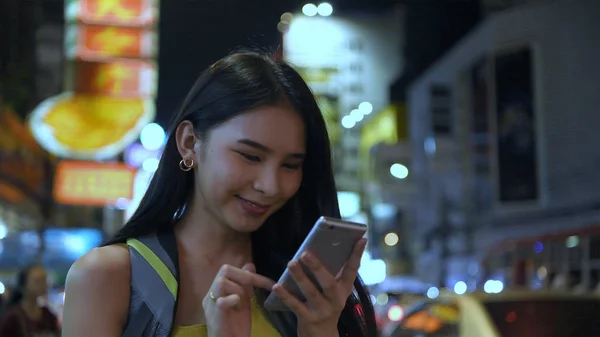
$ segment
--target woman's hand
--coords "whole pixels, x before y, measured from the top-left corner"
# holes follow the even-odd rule
[[[250,336],[251,330],[251,298],[255,288],[272,289],[274,282],[263,276],[256,274],[255,266],[250,262],[241,269],[228,265],[223,265],[217,274],[209,291],[202,303],[205,315],[209,337],[246,337]]]
[[[294,312],[298,319],[298,337],[335,337],[339,336],[337,328],[338,321],[347,301],[353,290],[353,283],[357,276],[360,261],[366,245],[367,239],[361,239],[355,246],[352,254],[342,271],[337,277],[332,275],[311,253],[305,253],[301,258],[302,263],[308,267],[316,278],[322,290],[322,293],[307,276],[298,261],[291,261],[288,265],[289,270],[307,300],[305,304],[299,300],[280,284],[274,285],[273,290],[282,301]]]

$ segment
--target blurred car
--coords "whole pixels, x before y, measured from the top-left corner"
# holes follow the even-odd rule
[[[396,337],[600,337],[600,297],[596,294],[579,294],[563,292],[506,291],[498,294],[474,293],[459,295],[451,293],[443,293],[435,299],[421,301],[406,309],[403,318],[387,331],[383,336]]]
[[[384,281],[369,287],[373,302],[380,330],[384,331],[389,328],[390,324],[401,320],[404,315],[404,308],[408,307],[414,303],[426,298],[425,295],[432,286],[417,279],[409,276],[388,276]]]

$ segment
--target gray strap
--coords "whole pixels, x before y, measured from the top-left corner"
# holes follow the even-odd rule
[[[154,316],[154,319],[164,326],[170,326],[173,318],[173,313],[175,309],[175,300],[166,285],[150,264],[134,249],[130,247],[130,254],[132,271],[131,284],[133,288]]]
[[[173,323],[176,304],[176,299],[173,295],[172,283],[163,279],[169,272],[176,277],[176,266],[156,235],[150,235],[128,242],[131,265],[131,287],[130,304],[128,321],[123,332],[122,337],[168,337]]]
[[[144,336],[144,332],[147,328],[148,324],[152,322],[152,313],[147,306],[142,304],[135,314],[130,318],[128,323],[121,337],[139,337]]]
[[[177,275],[175,264],[167,252],[164,248],[160,243],[156,235],[151,235],[147,236],[141,237],[138,240],[143,243],[149,248],[156,254],[169,270],[173,275]]]

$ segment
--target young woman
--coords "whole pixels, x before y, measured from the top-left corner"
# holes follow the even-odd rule
[[[63,337],[120,337],[126,328],[139,323],[131,312],[132,255],[124,243],[143,236],[172,232],[177,249],[178,288],[173,326],[164,331],[145,329],[143,335],[232,337],[273,336],[329,337],[342,336],[373,337],[377,335],[373,309],[368,295],[356,273],[366,241],[359,242],[342,273],[336,277],[329,274],[313,256],[303,256],[302,261],[312,269],[324,292],[319,292],[296,261],[289,262],[319,216],[340,217],[333,174],[329,140],[324,120],[312,93],[297,72],[288,65],[261,54],[247,52],[233,54],[215,63],[200,76],[172,122],[167,143],[158,168],[136,213],[108,245],[95,249],[74,264],[67,279],[63,324]],[[308,299],[306,303],[300,302],[281,286],[274,284],[287,265]],[[289,313],[268,312],[261,307],[262,301],[272,290],[293,310]]]
[[[60,334],[57,317],[47,308],[39,304],[38,299],[43,296],[47,295],[47,271],[41,266],[36,265],[21,270],[17,276],[17,284],[0,324],[0,336],[23,337],[58,337]]]

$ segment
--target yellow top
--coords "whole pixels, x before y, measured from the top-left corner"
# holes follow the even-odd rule
[[[264,316],[259,306],[256,302],[254,297],[252,297],[251,306],[252,321],[251,332],[251,337],[281,337],[278,332]],[[199,324],[201,325],[185,326],[181,326],[174,329],[173,337],[207,337],[207,328],[205,324]]]

